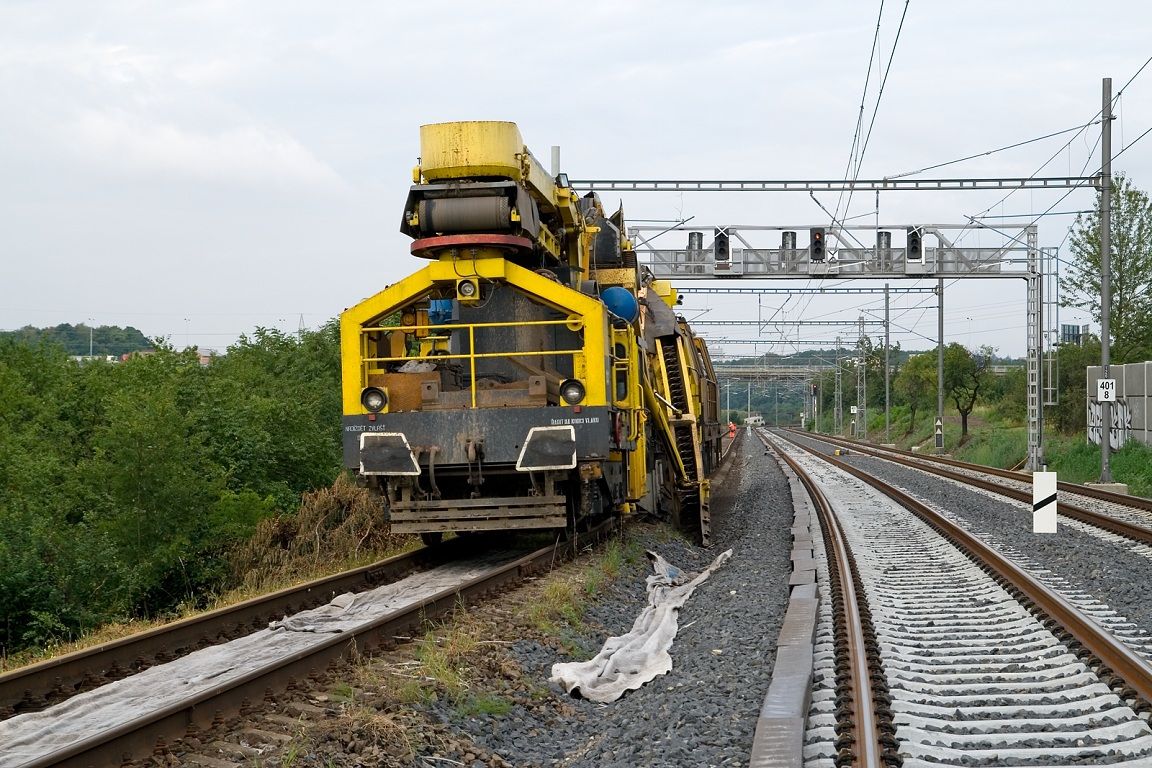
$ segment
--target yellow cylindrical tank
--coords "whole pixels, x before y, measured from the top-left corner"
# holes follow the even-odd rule
[[[424,178],[430,181],[465,178],[486,177],[520,178],[521,166],[517,156],[525,151],[522,137],[515,123],[500,121],[461,121],[423,125],[420,129],[421,159],[420,168]]]

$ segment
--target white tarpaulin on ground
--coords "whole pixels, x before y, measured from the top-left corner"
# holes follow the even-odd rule
[[[706,580],[717,568],[730,558],[733,550],[727,550],[719,555],[708,568],[687,582],[689,576],[656,553],[648,552],[655,573],[647,578],[648,604],[636,619],[630,632],[622,636],[610,637],[599,654],[587,662],[554,663],[550,680],[561,685],[568,693],[603,703],[614,701],[627,691],[636,689],[673,668],[669,652],[678,629],[677,613],[699,584]]]

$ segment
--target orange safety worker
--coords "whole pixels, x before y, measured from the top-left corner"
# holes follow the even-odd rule
[[[736,435],[737,426],[734,422],[729,422],[728,429],[728,437],[734,439]]]

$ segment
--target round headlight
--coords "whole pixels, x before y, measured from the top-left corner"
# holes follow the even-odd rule
[[[577,404],[583,400],[585,396],[585,388],[583,384],[577,380],[573,379],[569,379],[560,384],[559,392],[564,401],[571,405]]]
[[[362,391],[361,400],[363,406],[368,410],[374,413],[381,411],[386,406],[388,401],[386,393],[382,389],[375,387],[368,387]]]
[[[463,280],[458,283],[458,292],[461,297],[467,298],[471,298],[475,296],[477,291],[477,285],[474,281],[468,280]]]

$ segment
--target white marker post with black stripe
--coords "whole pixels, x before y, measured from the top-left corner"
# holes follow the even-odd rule
[[[1057,533],[1057,472],[1034,472],[1033,477],[1033,533]]]

